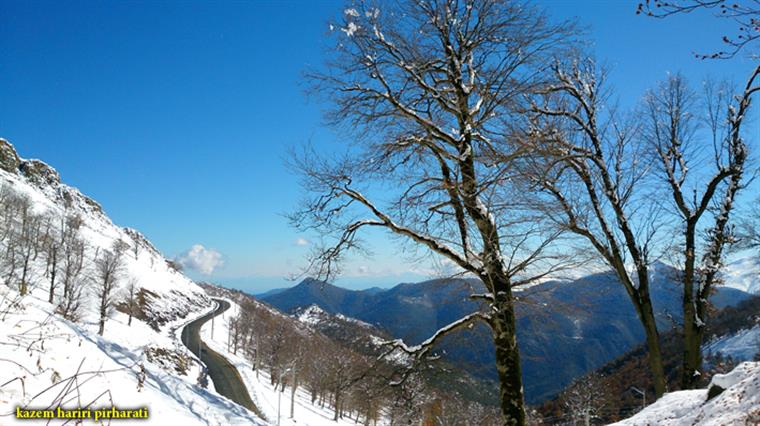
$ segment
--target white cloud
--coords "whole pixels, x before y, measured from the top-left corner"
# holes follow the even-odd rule
[[[295,245],[298,246],[306,246],[310,244],[311,243],[307,240],[303,238],[299,238],[295,241]]]
[[[222,266],[224,263],[221,253],[215,250],[205,248],[203,245],[197,244],[175,258],[185,269],[193,270],[205,275],[210,275],[216,269]]]

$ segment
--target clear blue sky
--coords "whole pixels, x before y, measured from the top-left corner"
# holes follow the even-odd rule
[[[308,247],[297,243],[299,238],[309,239],[292,231],[281,214],[292,209],[300,197],[297,180],[282,163],[288,148],[308,141],[327,150],[341,139],[321,122],[321,105],[303,95],[302,71],[322,64],[329,21],[340,16],[343,3],[334,1],[171,2],[103,1],[0,1],[0,135],[13,143],[23,157],[42,159],[57,168],[65,181],[99,201],[117,224],[140,229],[167,257],[178,255],[197,243],[221,253],[225,263],[206,278],[256,291],[289,284],[282,279],[299,266]],[[623,104],[635,102],[645,90],[671,72],[681,71],[695,79],[710,75],[743,80],[753,64],[743,57],[728,61],[696,61],[690,53],[702,46],[717,47],[725,26],[705,14],[659,21],[634,15],[636,1],[575,1],[545,0],[540,2],[558,19],[575,17],[589,28],[597,57],[613,67],[612,81]],[[379,236],[372,237],[376,258],[353,260],[342,283],[348,286],[389,285],[420,277],[411,266],[393,260],[394,245]]]

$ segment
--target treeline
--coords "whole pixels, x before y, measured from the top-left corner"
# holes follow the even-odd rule
[[[359,353],[356,349],[341,344],[308,326],[241,293],[205,286],[215,294],[235,299],[241,307],[239,314],[231,319],[227,350],[250,360],[257,375],[266,372],[272,386],[290,395],[290,416],[293,412],[296,391],[300,388],[309,393],[312,404],[331,408],[334,412],[334,420],[345,418],[367,425],[381,421],[396,424],[450,425],[457,424],[500,424],[498,410],[468,400],[452,392],[442,392],[426,382],[420,368],[412,369],[413,365]]]

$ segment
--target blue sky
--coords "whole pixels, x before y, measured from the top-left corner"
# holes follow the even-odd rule
[[[225,263],[207,277],[195,272],[194,277],[214,280],[254,291],[293,284],[283,279],[298,268],[308,247],[282,216],[301,198],[297,180],[283,164],[288,148],[309,142],[326,151],[340,143],[341,137],[322,123],[320,103],[304,96],[303,70],[323,63],[329,22],[340,16],[344,3],[333,1],[170,2],[0,1],[0,135],[13,143],[23,157],[42,159],[57,168],[65,181],[99,201],[117,224],[140,229],[167,257],[177,256],[197,244],[220,252]],[[719,38],[729,27],[705,14],[657,20],[634,15],[636,1],[575,1],[545,0],[540,2],[555,19],[576,18],[587,27],[597,57],[612,67],[611,80],[623,105],[635,103],[644,91],[671,72],[681,71],[695,80],[710,75],[743,81],[753,62],[741,56],[729,61],[698,61],[690,54],[694,49],[719,47]],[[398,263],[393,244],[380,235],[370,236],[375,258],[352,260],[341,284],[351,287],[386,286],[419,278],[424,266]]]

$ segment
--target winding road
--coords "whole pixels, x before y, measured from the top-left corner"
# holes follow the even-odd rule
[[[199,333],[203,324],[212,318],[221,314],[230,308],[230,303],[220,299],[213,299],[217,304],[217,309],[189,323],[182,329],[181,338],[183,344],[195,354],[206,366],[210,377],[213,382],[217,392],[258,415],[263,418],[262,414],[251,399],[246,387],[236,368],[222,355],[212,350],[200,339]]]

